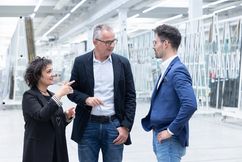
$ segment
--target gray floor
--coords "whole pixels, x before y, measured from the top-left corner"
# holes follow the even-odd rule
[[[242,124],[241,120],[231,118],[221,122],[221,115],[203,115],[197,111],[190,122],[190,147],[188,147],[187,152],[182,161],[185,162],[242,162]],[[23,126],[24,124],[21,109],[16,109],[6,110],[0,109],[0,162],[21,162],[23,140]],[[139,102],[138,103],[135,122],[132,133],[132,138],[133,144],[125,147],[124,156],[124,162],[156,162],[155,157],[152,151],[151,140],[151,132],[144,132],[141,127],[140,120],[148,111],[149,103]],[[77,162],[77,153],[76,144],[70,140],[70,135],[72,126],[70,124],[67,129],[67,138],[70,162]],[[74,104],[64,99],[64,106],[67,107]]]

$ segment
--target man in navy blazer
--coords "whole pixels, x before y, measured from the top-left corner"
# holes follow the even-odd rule
[[[102,150],[104,162],[122,162],[123,144],[129,145],[131,142],[129,133],[131,131],[134,120],[136,105],[136,96],[133,78],[130,65],[128,59],[119,55],[112,53],[116,42],[115,35],[112,28],[104,24],[102,25],[98,25],[94,28],[93,37],[94,50],[78,57],[75,59],[70,80],[76,80],[72,85],[74,92],[68,96],[69,99],[77,104],[76,113],[74,120],[72,134],[71,138],[78,143],[78,153],[80,162],[97,162],[100,150]]]
[[[188,146],[189,130],[188,122],[191,117],[197,108],[196,98],[192,86],[192,80],[188,71],[184,64],[180,60],[177,55],[177,50],[181,41],[181,33],[174,27],[164,24],[158,27],[153,31],[155,32],[154,49],[156,58],[162,59],[161,66],[161,74],[156,84],[152,95],[150,109],[147,116],[141,120],[142,124],[145,131],[153,130],[153,149],[158,162],[181,162],[181,157],[185,155],[186,146]]]

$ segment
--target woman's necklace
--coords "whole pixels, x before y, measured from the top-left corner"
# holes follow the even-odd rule
[[[47,91],[43,91],[39,89],[39,91],[43,94],[48,95],[48,92]]]

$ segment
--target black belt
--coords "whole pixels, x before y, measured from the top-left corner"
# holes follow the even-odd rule
[[[89,120],[93,122],[103,123],[107,123],[113,121],[115,118],[116,120],[116,115],[108,116],[102,116],[90,115],[90,116]]]

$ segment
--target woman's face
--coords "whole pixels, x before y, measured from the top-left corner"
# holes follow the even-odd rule
[[[54,78],[52,64],[48,64],[42,71],[42,73],[39,81],[38,84],[40,84],[44,86],[48,86],[54,84]]]

